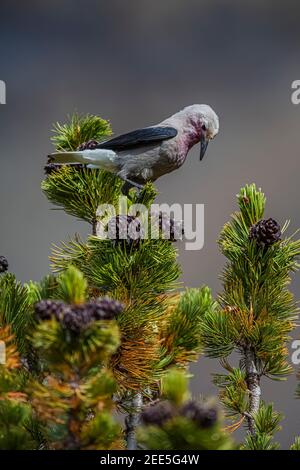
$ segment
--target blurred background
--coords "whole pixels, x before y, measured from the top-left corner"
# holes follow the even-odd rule
[[[49,271],[48,258],[52,243],[58,243],[76,232],[86,237],[89,227],[60,211],[53,211],[40,189],[46,155],[53,150],[50,141],[52,122],[65,120],[67,114],[73,111],[95,113],[111,121],[115,134],[156,123],[187,105],[197,103],[209,103],[220,116],[220,135],[210,144],[205,160],[199,163],[199,148],[194,148],[184,166],[176,172],[157,181],[160,202],[205,203],[205,246],[201,252],[185,251],[181,244],[179,260],[182,266],[182,282],[188,286],[210,285],[215,295],[220,289],[219,275],[225,260],[218,252],[216,240],[222,226],[236,208],[235,196],[243,184],[254,182],[267,194],[267,214],[281,222],[291,218],[291,234],[300,224],[299,201],[299,139],[300,107],[291,103],[291,82],[300,78],[299,53],[300,30],[299,25],[300,3],[296,1],[255,0],[240,2],[232,0],[152,0],[109,0],[53,0],[33,1],[1,0],[0,55],[0,78],[7,84],[7,105],[0,105],[0,218],[0,253],[8,258],[11,270],[21,281],[38,280]],[[284,449],[290,445],[295,435],[300,433],[300,403],[293,398],[297,380],[293,375],[285,384],[263,380],[263,399],[275,402],[275,408],[284,414],[283,429],[277,436]],[[217,360],[202,359],[192,367],[194,394],[214,395],[218,391],[211,383],[211,374],[220,370]],[[295,294],[300,299],[300,274],[296,274],[292,287]]]

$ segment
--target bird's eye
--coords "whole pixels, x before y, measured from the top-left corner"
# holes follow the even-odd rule
[[[206,125],[204,123],[201,127],[203,131],[206,131],[207,129]]]

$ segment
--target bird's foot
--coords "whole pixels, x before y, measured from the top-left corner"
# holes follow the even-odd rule
[[[137,203],[141,201],[141,197],[144,186],[133,181],[126,179],[124,181],[124,185],[123,185],[121,190],[122,194],[129,198],[132,202],[136,202]],[[130,194],[130,190],[134,188],[135,190],[136,188],[136,195],[134,199],[132,198]]]

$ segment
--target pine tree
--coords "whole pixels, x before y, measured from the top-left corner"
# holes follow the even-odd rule
[[[278,430],[280,417],[271,406],[262,402],[261,378],[266,377],[276,380],[283,380],[292,370],[288,362],[287,343],[289,339],[289,334],[295,326],[298,310],[296,303],[288,287],[290,280],[290,274],[297,270],[300,251],[300,241],[284,236],[288,225],[286,222],[280,230],[279,224],[272,219],[263,220],[266,200],[264,194],[253,185],[243,187],[238,196],[239,211],[232,216],[231,221],[224,226],[219,242],[220,249],[228,260],[222,275],[223,291],[213,309],[205,315],[203,325],[203,340],[208,357],[218,357],[227,373],[215,375],[215,382],[220,388],[220,397],[230,417],[238,420],[232,431],[246,420],[248,432],[244,447],[252,449],[271,449],[277,446],[272,441],[273,434]],[[230,366],[229,357],[233,351],[238,352],[241,358],[238,367]]]
[[[129,216],[122,213],[122,204],[128,205],[129,212],[138,198],[133,189],[129,198],[122,197],[120,202],[122,181],[110,173],[100,170],[91,170],[80,165],[58,167],[51,167],[42,185],[42,189],[50,201],[70,214],[92,224],[92,233],[85,242],[76,237],[54,249],[51,259],[54,273],[63,273],[71,264],[82,272],[88,284],[88,298],[92,299],[105,295],[122,302],[126,308],[116,319],[120,331],[121,343],[109,361],[108,367],[117,383],[116,401],[119,409],[128,414],[126,431],[128,448],[136,448],[134,432],[143,400],[147,402],[160,393],[160,380],[169,367],[176,365],[187,366],[189,361],[196,360],[201,349],[200,330],[201,317],[212,302],[210,292],[205,288],[187,291],[175,296],[180,270],[176,261],[177,251],[174,245],[176,223],[171,223],[171,235],[168,240],[162,232],[161,217],[156,239],[141,237],[145,225],[150,225],[152,215],[141,213]],[[103,119],[93,116],[75,116],[65,125],[56,124],[54,139],[57,149],[70,150],[83,146],[88,141],[98,141],[110,134],[110,127],[103,125]],[[153,185],[148,183],[137,201],[149,209],[156,195]],[[109,227],[112,220],[117,226],[115,240],[97,237],[97,228]],[[119,236],[125,222],[133,222],[135,218],[138,223],[138,237],[134,238],[128,233],[124,239]],[[115,209],[114,213],[99,214],[98,207],[102,204],[111,204]]]
[[[56,165],[48,161],[42,188],[49,201],[69,214],[89,223],[91,234],[84,241],[77,236],[53,249],[51,263],[53,273],[38,283],[21,284],[9,273],[7,260],[0,256],[0,344],[6,347],[6,362],[0,365],[0,449],[137,449],[228,449],[236,448],[228,434],[245,422],[249,431],[240,449],[275,449],[274,435],[282,417],[262,400],[261,377],[282,380],[292,371],[287,361],[287,343],[299,312],[289,288],[290,274],[298,268],[300,241],[285,236],[287,222],[282,227],[273,219],[264,219],[265,197],[254,185],[243,187],[238,197],[240,210],[223,229],[219,241],[220,249],[228,260],[222,276],[223,291],[216,301],[207,286],[179,291],[179,270],[176,241],[182,236],[182,225],[174,219],[165,224],[163,213],[148,213],[156,196],[154,185],[148,183],[139,195],[133,188],[128,197],[122,195],[122,181],[113,174],[79,165]],[[97,116],[76,114],[65,124],[55,124],[53,140],[56,149],[62,151],[93,147],[112,133],[109,123]],[[224,427],[222,413],[214,401],[192,399],[188,391],[187,368],[203,351],[210,357],[218,357],[227,373],[215,375],[215,382],[220,388],[220,399],[234,424]],[[234,350],[240,354],[240,363],[235,367],[231,366],[229,357]],[[126,414],[124,431],[114,417],[119,412]],[[300,449],[297,437],[291,450]],[[153,238],[149,233],[153,228],[153,219],[156,223]],[[99,236],[108,231],[111,237]]]

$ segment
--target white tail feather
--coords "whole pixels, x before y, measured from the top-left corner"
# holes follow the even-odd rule
[[[109,170],[113,171],[113,170],[117,169],[116,164],[116,154],[114,151],[105,149],[96,149],[94,150],[75,151],[69,152],[57,152],[50,155],[50,158],[53,163],[63,164],[66,163],[80,163],[90,165],[96,168],[100,168]]]

